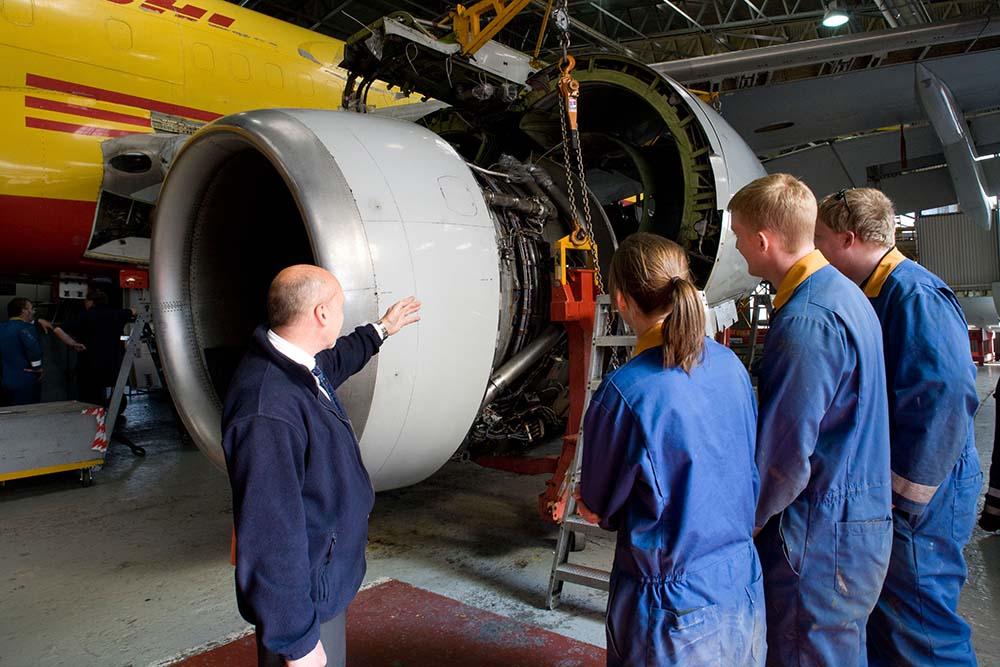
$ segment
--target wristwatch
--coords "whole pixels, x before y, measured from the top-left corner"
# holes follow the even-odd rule
[[[388,330],[385,326],[381,321],[373,322],[373,325],[379,333],[383,342],[390,336]]]

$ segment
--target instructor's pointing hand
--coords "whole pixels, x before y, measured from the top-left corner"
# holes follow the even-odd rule
[[[420,320],[419,312],[421,307],[421,302],[412,296],[397,302],[390,307],[380,321],[386,329],[389,335],[393,335],[403,328]]]

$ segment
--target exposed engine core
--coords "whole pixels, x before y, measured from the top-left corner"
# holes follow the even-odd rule
[[[263,321],[267,286],[279,269],[297,262],[315,263],[334,271],[347,291],[345,332],[365,321],[375,321],[393,301],[414,293],[425,303],[421,323],[397,334],[368,366],[339,391],[359,436],[363,457],[378,490],[416,483],[438,469],[467,438],[483,441],[524,431],[530,441],[558,424],[560,333],[547,320],[553,270],[551,243],[569,232],[568,182],[559,147],[559,119],[550,70],[533,77],[531,91],[495,113],[470,116],[459,107],[438,112],[419,125],[369,114],[292,110],[255,111],[223,118],[202,129],[183,147],[169,172],[157,208],[153,239],[152,286],[166,376],[180,413],[199,446],[218,465],[224,464],[220,443],[221,398],[254,328]],[[734,190],[764,172],[749,150],[720,117],[681,88],[631,60],[598,58],[581,68],[581,107],[593,109],[581,127],[594,235],[606,264],[619,238],[640,229],[664,234],[689,248],[696,277],[715,316],[709,322],[726,326],[733,300],[755,285],[735,250],[725,206]],[[571,175],[577,193],[583,185]]]

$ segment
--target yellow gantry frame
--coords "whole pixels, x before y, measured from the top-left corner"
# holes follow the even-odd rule
[[[504,27],[529,4],[531,0],[513,0],[509,2],[502,0],[481,0],[468,7],[458,4],[451,13],[455,34],[458,42],[462,49],[461,54],[467,56],[474,54]],[[482,23],[484,15],[491,11],[496,14],[484,27]]]
[[[450,14],[456,39],[461,48],[462,55],[469,56],[475,53],[501,30],[530,3],[530,0],[513,0],[509,2],[502,0],[481,0],[468,7],[458,4]],[[532,59],[532,65],[538,67],[543,64],[538,60],[554,1],[549,0],[542,21]],[[708,104],[713,104],[720,98],[718,93],[688,88],[689,92]],[[483,17],[489,12],[496,13],[483,27]]]

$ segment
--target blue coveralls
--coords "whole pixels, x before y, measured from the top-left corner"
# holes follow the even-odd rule
[[[748,374],[731,351],[706,338],[703,361],[688,374],[678,368],[664,369],[658,327],[640,338],[637,356],[605,379],[593,397],[585,419],[581,495],[588,507],[602,517],[600,526],[618,532],[606,622],[607,665],[682,665],[739,667],[762,665],[766,651],[761,570],[751,537],[758,481],[753,462],[756,408]]]
[[[762,481],[756,521],[763,529],[757,539],[764,575],[767,609],[769,665],[852,667],[866,664],[865,633],[867,619],[877,600],[888,565],[892,541],[888,419],[882,342],[877,317],[860,289],[826,262],[820,251],[814,251],[794,265],[780,285],[761,361],[759,384],[760,410],[756,459]]]
[[[34,324],[17,319],[11,319],[0,324],[0,369],[2,369],[2,387],[6,402],[12,405],[22,405],[38,403],[41,397],[42,347],[37,335]]]
[[[982,476],[974,440],[974,415],[978,405],[974,368],[969,351],[967,323],[954,294],[939,278],[893,249],[886,255],[863,287],[882,323],[889,397],[894,530],[892,557],[881,596],[869,622],[869,660],[872,665],[976,665],[970,629],[956,611],[967,573],[963,550],[972,533]]]

